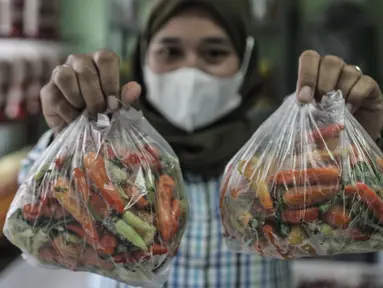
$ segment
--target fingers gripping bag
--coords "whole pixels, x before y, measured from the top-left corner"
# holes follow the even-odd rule
[[[257,131],[226,167],[222,183],[220,205],[225,241],[231,250],[246,253],[257,253],[266,257],[286,259],[332,255],[342,253],[364,253],[383,249],[383,155],[372,139],[345,107],[345,102],[339,90],[323,97],[320,103],[303,105],[298,103],[295,95],[289,97],[281,106]]]
[[[23,251],[26,259],[35,264],[49,268],[62,268],[78,271],[92,272],[132,286],[151,287],[160,287],[167,279],[171,260],[175,255],[186,225],[188,206],[178,159],[169,145],[150,125],[141,113],[130,107],[121,109],[113,114],[99,114],[96,120],[83,114],[56,138],[33,167],[25,182],[21,185],[8,213],[4,230],[6,237]]]

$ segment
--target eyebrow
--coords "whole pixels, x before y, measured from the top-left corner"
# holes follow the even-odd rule
[[[213,44],[224,45],[226,46],[231,45],[229,39],[228,39],[225,37],[206,37],[201,40],[202,44]],[[180,44],[182,43],[182,39],[178,37],[164,37],[159,39],[155,42],[162,44]]]
[[[230,45],[230,40],[225,37],[207,37],[202,40],[202,44],[213,44],[226,45]]]
[[[177,37],[162,37],[164,38],[157,39],[157,41],[155,42],[162,44],[179,44],[181,43],[181,39]]]

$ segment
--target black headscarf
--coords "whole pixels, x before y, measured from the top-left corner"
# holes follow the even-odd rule
[[[247,72],[240,92],[243,98],[241,106],[218,121],[205,128],[197,130],[191,134],[177,128],[167,121],[146,99],[144,85],[142,97],[140,97],[140,108],[149,121],[170,144],[180,159],[181,166],[184,172],[189,172],[209,177],[220,175],[227,163],[255,131],[263,120],[255,121],[249,115],[260,97],[262,82],[257,72],[257,57],[258,51],[256,44],[252,54]],[[247,39],[250,34],[250,27],[251,12],[249,0],[159,0],[153,8],[139,38],[133,60],[133,79],[143,85],[143,68],[149,43],[155,34],[173,17],[185,9],[194,6],[202,7],[208,11],[228,34],[239,56],[242,60],[246,50]]]

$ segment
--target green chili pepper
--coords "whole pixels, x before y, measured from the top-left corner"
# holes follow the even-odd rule
[[[147,247],[144,240],[142,238],[134,229],[133,227],[126,223],[122,220],[118,219],[113,220],[116,231],[119,235],[125,238],[131,242],[132,244],[145,251],[147,250]]]
[[[186,200],[182,200],[180,201],[181,215],[187,211],[188,211],[188,201]]]
[[[330,225],[323,223],[320,227],[320,231],[322,235],[327,236],[332,236],[334,234],[334,230]]]
[[[128,179],[127,175],[125,172],[112,162],[110,161],[106,161],[106,167],[110,177],[113,182],[120,183],[126,182]]]
[[[290,234],[291,230],[290,226],[286,224],[282,223],[280,226],[280,229],[282,236],[286,236],[286,237]]]
[[[154,231],[148,231],[143,234],[142,237],[146,245],[151,245],[149,244],[153,243],[154,238],[156,233],[156,230],[152,230]]]
[[[307,239],[307,235],[303,228],[299,226],[293,226],[288,236],[288,240],[291,245],[298,245],[302,244],[305,239]]]
[[[324,204],[320,206],[319,205],[319,210],[321,214],[322,214],[326,213],[329,208],[330,208],[331,204]]]
[[[41,168],[34,176],[34,180],[36,181],[40,181],[49,170],[50,165],[48,164],[44,164]]]
[[[129,211],[125,211],[122,217],[125,222],[130,225],[141,230],[150,231],[156,230],[155,227],[144,221],[133,213],[134,212]]]

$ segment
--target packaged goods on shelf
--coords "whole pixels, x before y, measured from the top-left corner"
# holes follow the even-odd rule
[[[23,16],[24,6],[25,0],[0,0],[0,36],[7,37],[16,37],[18,38],[23,36],[24,23],[23,22]],[[27,0],[30,1],[32,0]]]
[[[58,0],[28,0],[25,4],[24,15],[23,13],[24,21],[24,34],[28,37],[48,39],[57,39],[59,36],[59,4],[60,4]]]
[[[21,120],[31,115],[37,115],[41,113],[41,108],[39,94],[42,87],[49,81],[52,71],[56,66],[61,64],[62,56],[60,46],[45,47],[37,42],[0,39],[0,76],[5,76],[0,78],[0,121],[15,120]]]
[[[59,38],[59,20],[60,22],[59,0],[0,0],[0,36],[4,37],[21,38],[25,37],[30,38],[55,39]]]

